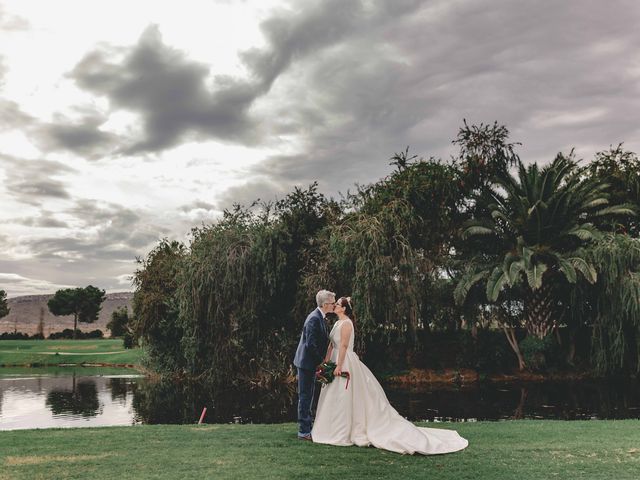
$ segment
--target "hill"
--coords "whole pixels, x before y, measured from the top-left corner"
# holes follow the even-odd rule
[[[36,333],[42,310],[44,317],[44,332],[46,338],[50,333],[61,331],[66,328],[73,329],[73,316],[63,316],[57,317],[51,314],[47,307],[47,302],[54,295],[27,295],[8,299],[8,305],[10,309],[9,315],[0,319],[0,333],[17,331],[32,335]],[[110,321],[112,312],[126,305],[131,313],[132,309],[131,304],[133,296],[133,292],[119,292],[107,294],[97,321],[93,323],[78,323],[78,328],[83,331],[88,331],[99,329],[103,331],[105,336],[109,336],[109,332],[106,328],[106,324]]]

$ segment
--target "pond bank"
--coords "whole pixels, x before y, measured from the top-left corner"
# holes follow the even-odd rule
[[[564,372],[534,373],[525,371],[508,374],[494,374],[482,375],[473,369],[443,369],[439,370],[419,369],[410,369],[409,371],[383,377],[386,384],[402,386],[418,386],[469,385],[477,383],[482,380],[497,383],[561,381],[575,381],[596,379],[603,378],[591,372]]]
[[[548,478],[635,479],[640,465],[640,420],[569,422],[559,421],[524,421],[439,424],[438,428],[454,428],[471,443],[463,452],[439,456],[405,456],[372,448],[326,446],[296,440],[296,424],[262,425],[171,425],[48,430],[45,435],[37,430],[0,432],[0,479],[62,478],[110,479],[120,477],[143,479],[186,479],[221,478],[271,479],[294,478],[325,479],[336,474],[343,478],[382,478],[406,480],[431,477],[443,480],[469,478],[513,479],[528,480]]]

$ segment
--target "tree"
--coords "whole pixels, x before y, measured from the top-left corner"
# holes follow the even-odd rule
[[[44,306],[40,308],[39,316],[39,320],[37,330],[37,334],[42,338],[44,338],[44,323],[45,311]]]
[[[10,311],[7,301],[6,293],[4,290],[0,290],[0,318],[2,318],[8,315]]]
[[[607,185],[597,178],[586,176],[573,157],[559,154],[552,163],[540,169],[536,163],[526,167],[519,159],[517,177],[506,171],[496,176],[478,197],[473,218],[464,227],[462,233],[464,252],[462,256],[466,266],[455,292],[457,302],[462,304],[475,284],[484,284],[486,299],[492,303],[498,303],[504,290],[516,291],[523,303],[523,322],[528,333],[540,339],[545,338],[553,327],[559,324],[561,310],[556,288],[563,283],[575,284],[580,277],[593,284],[597,279],[596,269],[584,248],[603,235],[592,221],[618,215],[634,215],[634,209],[627,205],[610,205]]]
[[[48,307],[52,314],[56,316],[65,315],[74,315],[74,331],[73,338],[76,338],[77,322],[89,323],[93,323],[98,317],[103,302],[105,298],[105,291],[90,285],[84,288],[74,288],[58,290],[48,302]]]
[[[572,295],[569,312],[574,322],[592,326],[592,354],[593,364],[599,373],[640,373],[640,239],[626,235],[609,233],[600,241],[588,248],[588,255],[598,271],[598,282],[594,285],[579,285]]]
[[[128,308],[125,306],[115,310],[112,314],[111,319],[107,324],[106,328],[110,330],[112,337],[120,337],[124,335],[129,332],[129,323]]]
[[[621,143],[617,147],[604,151],[596,153],[595,158],[588,166],[588,174],[597,178],[604,183],[610,184],[611,204],[632,204],[636,210],[640,210],[640,160],[635,153],[624,150]],[[602,227],[619,233],[625,233],[637,238],[640,234],[640,218],[635,215],[615,219],[615,223],[603,223]]]
[[[187,251],[182,243],[164,238],[144,259],[138,258],[139,267],[135,272],[133,281],[136,288],[133,300],[133,316],[131,320],[131,327],[135,337],[142,341],[152,364],[157,371],[171,372],[180,371],[184,363],[184,357],[181,347],[183,328],[178,322],[179,307],[176,298],[176,291],[179,285],[179,275],[182,263]]]

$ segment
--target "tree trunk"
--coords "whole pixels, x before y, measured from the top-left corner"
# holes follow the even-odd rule
[[[74,341],[76,339],[77,323],[78,315],[76,312],[74,315],[74,322],[73,337]]]
[[[508,327],[503,324],[503,330],[512,349],[516,355],[518,360],[519,368],[520,371],[523,371],[526,367],[525,361],[523,356],[519,348],[518,342],[515,333],[515,329],[512,327]]]
[[[573,366],[574,364],[575,355],[576,349],[576,330],[572,329],[569,334],[569,350],[567,354],[566,360],[568,364]]]
[[[525,326],[528,333],[535,336],[540,339],[544,339],[552,329],[554,325],[554,310],[552,290],[549,282],[544,282],[541,287],[536,290],[529,290],[525,298],[524,318],[525,322]]]

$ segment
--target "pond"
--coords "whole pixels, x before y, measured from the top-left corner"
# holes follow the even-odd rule
[[[137,423],[132,394],[137,383],[143,377],[134,371],[122,369],[101,369],[58,367],[49,369],[33,368],[0,368],[0,430],[35,428],[97,426],[118,425],[129,425]]]
[[[296,395],[294,386],[282,386],[267,390],[247,390],[229,389],[214,391],[201,384],[192,384],[152,381],[131,370],[71,367],[60,367],[52,369],[0,369],[0,430],[35,428],[175,423],[196,423],[203,408],[207,407],[205,423],[272,423],[296,421]],[[399,412],[411,420],[442,421],[469,421],[519,419],[595,419],[640,418],[640,386],[637,381],[619,381],[542,382],[521,384],[479,384],[462,388],[385,388],[390,401]]]

